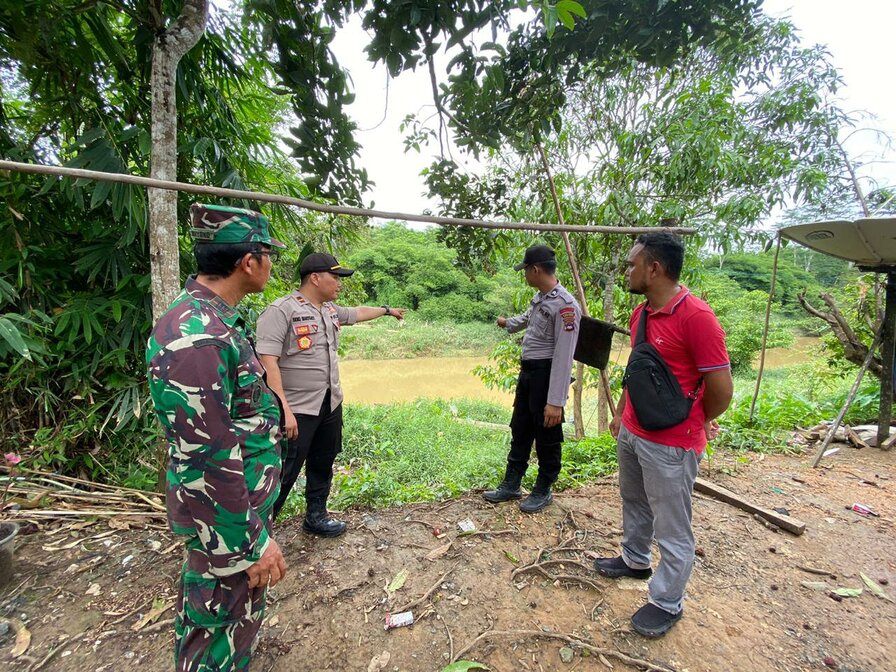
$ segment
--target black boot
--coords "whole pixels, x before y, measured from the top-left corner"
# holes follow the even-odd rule
[[[542,510],[554,500],[551,491],[551,483],[544,480],[539,476],[531,492],[519,505],[520,510],[527,513],[534,513]]]
[[[327,498],[314,498],[307,501],[307,506],[305,518],[303,524],[304,531],[313,534],[324,537],[336,537],[344,533],[346,529],[346,524],[342,522],[329,517],[326,506]]]
[[[505,475],[503,480],[495,490],[491,490],[483,492],[483,496],[488,502],[497,503],[522,498],[522,493],[520,489],[521,482],[526,469],[521,470],[508,464],[505,471]]]

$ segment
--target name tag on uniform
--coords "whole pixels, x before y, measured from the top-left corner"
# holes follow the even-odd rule
[[[311,315],[307,315],[303,316],[293,316],[291,319],[292,323],[299,322],[315,321],[315,316]]]

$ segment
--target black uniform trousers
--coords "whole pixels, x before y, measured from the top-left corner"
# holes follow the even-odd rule
[[[331,395],[329,389],[324,398],[320,411],[317,415],[295,414],[298,427],[298,438],[288,440],[281,475],[280,492],[273,508],[274,519],[278,515],[294,485],[304,464],[306,468],[306,486],[305,491],[306,501],[328,497],[332,481],[333,467],[337,454],[341,451],[343,419],[341,403],[336,409],[330,410]]]
[[[512,417],[510,425],[512,434],[511,446],[508,458],[508,466],[521,473],[525,473],[534,440],[539,467],[538,479],[549,485],[556,481],[560,471],[563,434],[561,424],[548,428],[544,428],[544,409],[547,403],[552,359],[522,360],[516,389]]]

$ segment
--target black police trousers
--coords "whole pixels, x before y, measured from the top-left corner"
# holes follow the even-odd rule
[[[341,404],[334,410],[330,410],[331,396],[329,390],[325,396],[318,415],[295,414],[298,427],[298,438],[288,440],[281,473],[280,492],[273,508],[273,517],[276,519],[295,483],[304,463],[306,471],[306,483],[305,492],[306,502],[318,498],[327,499],[331,487],[335,458],[341,450],[343,421]]]
[[[539,465],[538,480],[547,485],[554,483],[560,473],[563,435],[561,424],[548,428],[544,428],[544,411],[547,401],[551,369],[551,359],[542,360],[522,360],[515,395],[512,418],[510,424],[512,435],[510,451],[508,457],[508,467],[520,473],[525,473],[534,440]]]

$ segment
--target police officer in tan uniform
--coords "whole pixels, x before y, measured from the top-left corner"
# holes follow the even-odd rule
[[[511,334],[526,329],[522,344],[522,355],[511,423],[512,439],[504,479],[496,489],[482,493],[485,499],[494,503],[521,498],[520,484],[527,469],[533,441],[535,445],[539,471],[533,491],[518,505],[521,511],[529,513],[540,511],[552,501],[551,487],[559,475],[561,464],[563,406],[567,401],[573,357],[578,337],[581,312],[576,299],[556,279],[556,263],[554,251],[544,244],[527,248],[522,262],[513,268],[518,271],[524,270],[527,284],[538,290],[524,314],[510,318],[498,317],[497,324]]]
[[[345,531],[345,523],[328,517],[327,506],[333,472],[333,465],[342,443],[342,409],[343,393],[340,382],[337,353],[341,328],[388,315],[402,321],[406,309],[388,307],[345,307],[335,304],[341,288],[341,278],[351,276],[355,271],[342,267],[333,255],[312,252],[300,264],[301,285],[296,291],[273,302],[259,317],[257,325],[257,350],[268,373],[268,384],[280,398],[284,408],[287,448],[283,463],[280,493],[272,511],[276,517],[295,483],[304,463],[306,470],[306,515],[302,528],[307,532],[327,537],[338,536]]]

